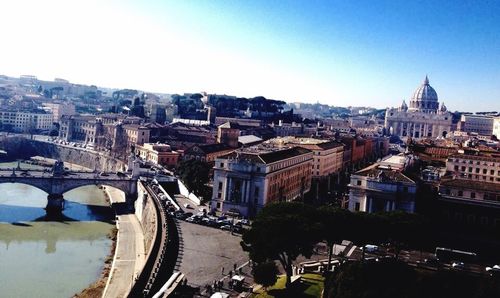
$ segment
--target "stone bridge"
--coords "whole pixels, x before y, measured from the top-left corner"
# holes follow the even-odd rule
[[[129,173],[113,173],[75,172],[52,170],[24,170],[12,168],[13,169],[0,169],[0,183],[17,183],[26,184],[40,189],[48,194],[48,201],[46,209],[48,213],[60,213],[64,207],[64,193],[79,187],[89,185],[103,185],[116,188],[124,192],[128,207],[132,210],[134,202],[137,197],[137,183],[138,177]]]

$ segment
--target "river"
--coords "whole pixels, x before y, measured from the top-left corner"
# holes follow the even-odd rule
[[[47,194],[36,188],[22,184],[0,184],[0,297],[62,297],[66,298],[78,293],[98,279],[106,258],[110,253],[112,243],[108,236],[114,226],[111,222],[114,214],[105,199],[103,191],[96,186],[86,186],[65,193],[64,221],[58,222],[46,218],[44,208],[47,202]],[[14,163],[1,163],[0,168],[12,167]],[[22,165],[22,167],[36,167],[31,165]]]

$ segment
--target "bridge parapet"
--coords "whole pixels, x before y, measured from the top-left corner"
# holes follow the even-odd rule
[[[137,178],[124,175],[120,176],[116,174],[106,174],[106,176],[102,176],[96,173],[90,172],[66,172],[61,176],[57,174],[46,171],[34,170],[24,170],[16,172],[15,169],[8,170],[0,169],[0,183],[20,183],[30,185],[48,193],[48,202],[46,210],[52,213],[61,212],[64,208],[64,193],[82,186],[91,185],[103,185],[116,188],[124,192],[127,204],[132,212],[137,193]]]

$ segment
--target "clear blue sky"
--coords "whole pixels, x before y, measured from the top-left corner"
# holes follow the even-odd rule
[[[8,5],[9,16],[0,25],[9,25],[7,36],[16,41],[7,48],[0,49],[0,71],[11,75],[33,74],[50,79],[56,76],[78,82],[113,87],[126,87],[173,93],[205,91],[243,96],[262,96],[289,101],[318,102],[334,105],[368,105],[376,107],[396,106],[408,99],[427,74],[440,99],[452,110],[500,110],[500,1],[270,1],[105,1],[75,1],[71,5],[61,1],[36,1],[20,0]],[[36,27],[11,24],[22,20]],[[34,29],[41,36],[32,36]]]

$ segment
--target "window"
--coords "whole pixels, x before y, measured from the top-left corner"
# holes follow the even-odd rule
[[[487,169],[483,169],[483,174],[487,174]]]
[[[222,167],[224,167],[224,163],[220,163],[220,167],[224,168]]]
[[[361,181],[359,179],[357,182],[358,187],[359,186],[361,185]]]
[[[223,184],[224,183],[220,182],[219,181],[218,188],[219,191],[222,190]]]
[[[360,204],[361,203],[357,202],[355,204],[355,211],[360,211]]]
[[[463,196],[463,191],[461,190],[458,191],[458,196],[461,197]]]
[[[473,200],[476,196],[475,192],[471,192],[471,195],[470,195]]]

